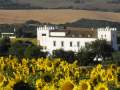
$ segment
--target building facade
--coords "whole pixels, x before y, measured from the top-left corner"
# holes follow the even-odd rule
[[[5,32],[5,31],[0,33],[1,34],[1,38],[3,38],[7,37],[11,39],[14,38],[16,38],[16,33],[15,35],[16,29],[14,28],[12,32],[12,30],[8,32],[9,31]]]
[[[106,41],[108,41],[116,51],[118,48],[117,49],[116,28],[110,28],[110,27],[94,29],[92,28],[93,29],[83,28],[71,28],[61,29],[51,26],[45,26],[47,25],[41,27],[37,27],[37,35],[38,45],[39,45],[43,46],[43,50],[45,51],[49,51],[47,52],[52,53],[52,51],[58,49],[62,49],[67,51],[71,50],[77,52],[79,52],[77,51],[81,49],[80,48],[84,47],[87,43],[91,43],[91,42],[96,40],[99,39],[106,39]]]

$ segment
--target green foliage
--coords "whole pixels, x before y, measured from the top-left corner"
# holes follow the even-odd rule
[[[9,49],[9,54],[12,55],[13,55],[19,58],[23,58],[24,56],[24,51],[26,47],[23,43],[22,41],[18,41],[14,43],[13,43]]]
[[[60,58],[64,60],[66,60],[70,63],[75,62],[73,61],[78,60],[78,64],[83,65],[91,65],[101,63],[97,61],[95,62],[93,61],[96,56],[98,56],[99,59],[100,55],[105,60],[109,58],[111,59],[112,58],[112,54],[113,50],[110,44],[108,44],[106,40],[95,40],[97,41],[93,41],[92,43],[85,44],[87,45],[83,48],[82,48],[77,52],[76,53],[72,51],[65,51],[61,49],[59,50],[54,50],[53,53],[53,58]]]
[[[0,56],[6,56],[10,55],[18,57],[19,59],[24,57],[29,58],[35,58],[42,57],[46,57],[47,53],[48,52],[42,52],[42,47],[38,46],[35,44],[29,41],[27,40],[29,39],[22,40],[24,39],[15,40],[13,41],[12,39],[12,41],[8,38],[4,38],[0,40]]]
[[[43,55],[39,55],[43,52],[41,52],[41,48],[33,45],[30,45],[32,46],[28,46],[25,50],[24,55],[26,58],[38,58],[38,57]]]
[[[35,58],[42,57],[46,57],[46,55],[47,53],[41,51],[42,47],[34,45],[34,44],[28,41],[23,41],[19,40],[13,43],[12,44],[10,48],[9,49],[9,54],[17,57],[20,58],[26,57],[27,58]]]
[[[83,48],[81,48],[77,54],[77,59],[80,65],[88,65],[94,62],[93,61],[93,60],[95,56],[95,52],[94,54],[91,50],[90,52],[89,49]]]
[[[110,44],[107,43],[106,40],[95,40],[97,41],[93,41],[93,42],[86,45],[85,48],[81,48],[81,49],[77,54],[77,59],[79,60],[80,64],[85,65],[93,64],[97,64],[101,62],[95,61],[97,62],[93,61],[96,56],[98,56],[97,60],[99,58],[103,58],[103,60],[105,60],[109,58],[112,59],[112,54],[113,50]]]
[[[13,38],[12,40],[11,38],[11,43],[14,43],[18,41],[29,42],[30,42],[35,45],[37,45],[37,39],[35,38]]]
[[[8,38],[4,38],[0,40],[0,56],[4,56],[8,55],[8,51],[10,46],[10,39]]]
[[[21,28],[20,26],[16,31],[16,36],[19,37],[29,38],[33,38],[36,37],[37,33],[36,26],[31,26],[30,24],[26,23],[22,25],[21,24]]]
[[[120,52],[119,51],[117,52],[113,52],[112,55],[114,62],[116,62],[116,65],[117,63],[120,67]]]
[[[0,32],[5,33],[5,32],[8,33],[13,33],[14,31],[14,25],[10,24],[12,25],[8,24],[0,24]]]
[[[65,60],[66,60],[70,63],[74,62],[76,58],[75,53],[72,51],[65,51],[61,49],[57,50],[54,50],[53,53],[53,58],[59,58]]]
[[[109,43],[108,44],[106,40],[95,40],[97,41],[93,41],[90,45],[91,50],[97,55],[99,55],[103,57],[104,59],[108,57],[111,57],[112,55],[112,51],[113,51],[112,47]]]

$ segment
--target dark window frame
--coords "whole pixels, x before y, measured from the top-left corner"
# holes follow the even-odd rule
[[[73,45],[72,41],[70,41],[70,47],[74,46]]]
[[[80,47],[80,42],[78,40],[77,45],[77,47]]]
[[[46,34],[42,34],[42,36],[46,36]]]
[[[64,47],[64,41],[61,41],[61,46]]]
[[[56,41],[53,41],[53,45],[55,48],[56,44]]]

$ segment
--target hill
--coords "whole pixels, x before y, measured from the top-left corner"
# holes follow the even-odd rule
[[[8,24],[19,23],[23,23],[29,20],[35,20],[40,22],[42,23],[46,22],[44,23],[60,24],[62,24],[70,22],[74,22],[83,18],[90,19],[99,20],[103,20],[116,22],[120,22],[120,13],[106,12],[95,11],[81,10],[61,9],[63,10],[59,9],[61,10],[51,9],[52,10],[48,9],[46,10],[42,9],[44,10],[0,10],[0,24],[6,24],[4,23]]]
[[[116,27],[119,31],[120,29],[120,22],[114,22],[102,20],[98,20],[88,19],[80,19],[80,20],[70,23],[66,23],[65,26],[72,27],[76,27],[89,28],[97,28],[109,26],[110,27]]]

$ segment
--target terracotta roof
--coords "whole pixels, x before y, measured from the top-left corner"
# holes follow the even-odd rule
[[[80,37],[85,38],[83,37],[87,38],[91,38],[90,37],[92,38],[97,37],[97,30],[96,29],[82,28],[68,28],[66,29],[52,30],[49,32],[65,32],[66,33],[66,37]]]

